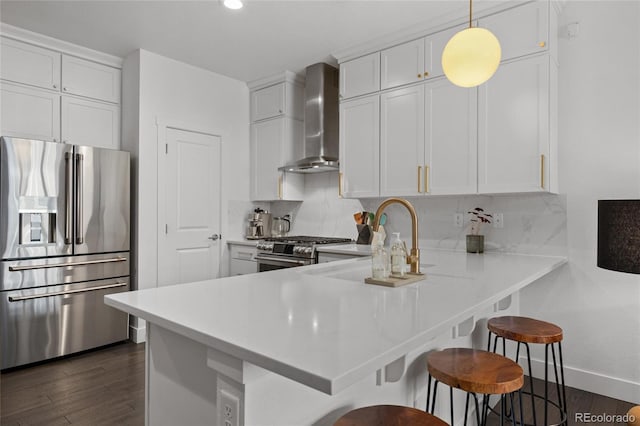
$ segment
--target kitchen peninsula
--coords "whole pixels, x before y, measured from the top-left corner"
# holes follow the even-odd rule
[[[272,425],[332,424],[343,413],[357,406],[384,403],[422,407],[426,392],[425,353],[429,350],[453,345],[484,346],[484,320],[494,315],[517,314],[519,310],[519,290],[564,264],[567,258],[489,253],[479,255],[453,251],[422,249],[422,258],[426,280],[399,288],[366,285],[362,281],[370,272],[370,258],[348,260],[106,296],[106,304],[148,320],[146,366],[146,418],[149,425],[191,424]]]

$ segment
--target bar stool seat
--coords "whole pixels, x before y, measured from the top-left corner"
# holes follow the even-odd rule
[[[498,336],[514,341],[538,344],[546,344],[560,342],[563,338],[563,330],[554,324],[535,319],[525,317],[509,316],[503,316],[490,319],[487,324],[489,330]]]
[[[543,425],[549,425],[550,415],[549,405],[557,409],[559,421],[553,425],[568,425],[566,390],[565,385],[562,351],[563,330],[555,324],[527,317],[513,316],[503,316],[490,319],[487,323],[489,334],[487,350],[491,350],[491,336],[495,335],[493,347],[493,351],[496,352],[498,339],[503,339],[503,355],[506,355],[506,340],[517,342],[516,361],[520,358],[520,344],[524,345],[527,352],[528,373],[531,378],[529,382],[529,390],[521,393],[530,395],[533,423],[526,423],[532,425],[538,425],[535,398],[542,399],[544,410]],[[540,394],[535,392],[532,375],[531,358],[529,344],[545,344],[544,377],[544,393]],[[549,376],[548,372],[549,362],[549,353],[551,351],[553,372],[555,376],[556,394],[557,401],[550,400],[549,389]],[[556,357],[556,348],[558,353],[558,361]]]
[[[408,425],[417,426],[447,426],[447,423],[432,415],[421,410],[409,407],[390,405],[377,405],[352,410],[338,419],[334,426],[404,426]]]
[[[513,406],[513,394],[520,391],[524,382],[524,376],[523,369],[515,362],[503,356],[491,352],[465,348],[451,348],[440,351],[432,352],[427,355],[427,366],[429,374],[427,397],[427,411],[434,412],[438,381],[450,386],[451,424],[454,424],[453,411],[453,388],[457,388],[467,392],[467,399],[465,409],[465,425],[467,420],[469,396],[472,395],[476,404],[476,415],[479,424],[481,422],[476,393],[485,394],[482,413],[482,424],[486,423],[489,408],[487,395],[500,395],[504,406],[505,395],[509,394]],[[431,379],[435,379],[431,409],[429,411],[429,397],[431,393]],[[511,420],[516,424],[515,417]],[[504,417],[504,412],[500,415]]]

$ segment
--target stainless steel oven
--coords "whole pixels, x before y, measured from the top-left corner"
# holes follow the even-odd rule
[[[257,247],[258,253],[256,257],[259,272],[309,265],[317,263],[317,255],[316,246],[323,244],[329,244],[348,243],[353,241],[347,238],[335,238],[304,236],[288,236],[286,237],[275,237],[262,240],[258,242]]]
[[[257,255],[256,258],[258,266],[258,272],[262,272],[293,267],[309,265],[315,263],[312,259],[293,259],[285,257],[261,255]]]

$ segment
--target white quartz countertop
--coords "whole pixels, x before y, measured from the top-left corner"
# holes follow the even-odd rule
[[[370,275],[370,258],[362,258],[144,290],[109,295],[104,298],[107,304],[241,359],[329,394],[335,394],[402,356],[420,347],[481,309],[497,302],[564,264],[567,258],[489,253],[480,255],[461,252],[428,249],[421,251],[426,280],[398,288],[393,288],[364,284],[361,279]]]
[[[370,256],[372,252],[370,245],[365,245],[352,243],[350,244],[342,244],[320,245],[316,246],[316,250],[317,252],[338,254],[342,254],[354,256]]]
[[[247,246],[256,247],[258,240],[248,240],[244,239],[246,240],[227,240],[227,244],[231,244]]]

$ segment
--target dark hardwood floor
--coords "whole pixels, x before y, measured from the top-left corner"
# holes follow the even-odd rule
[[[63,425],[144,425],[144,344],[135,344],[129,342],[28,367],[5,372],[0,376],[0,426],[42,425],[50,426]],[[567,398],[570,409],[568,425],[574,426],[587,424],[575,420],[575,412],[585,412],[593,414],[625,414],[634,404],[567,387]],[[589,426],[608,426],[613,424],[590,422]],[[530,416],[529,404],[524,404],[524,412]],[[500,424],[493,415],[490,424]],[[442,420],[449,421],[447,412]],[[524,403],[530,401],[525,396]],[[556,391],[550,388],[553,396]],[[536,401],[538,407],[542,402]]]
[[[3,373],[0,378],[0,422],[1,426],[32,425],[139,425],[144,425],[144,344],[136,344],[128,342],[85,353]]]
[[[569,409],[567,416],[568,426],[610,426],[614,425],[627,426],[626,422],[618,423],[610,421],[596,422],[592,417],[588,423],[583,420],[588,415],[596,416],[601,415],[625,415],[634,404],[566,386],[566,396]],[[523,395],[523,415],[525,424],[533,424],[533,419],[531,407],[531,400],[529,395]],[[535,398],[537,424],[544,424],[544,404],[541,398]],[[551,406],[548,412],[548,424],[560,424],[559,411]],[[534,378],[534,391],[538,394],[544,394],[544,382]],[[557,401],[557,391],[554,383],[550,383],[548,388],[550,401]],[[488,426],[497,426],[501,424],[498,415],[493,414],[489,417]],[[525,376],[525,384],[522,390],[529,390],[529,377]],[[519,420],[518,400],[516,398],[516,420]],[[576,413],[582,413],[580,417]],[[512,424],[508,422],[504,424]],[[494,408],[499,409],[499,406]]]

